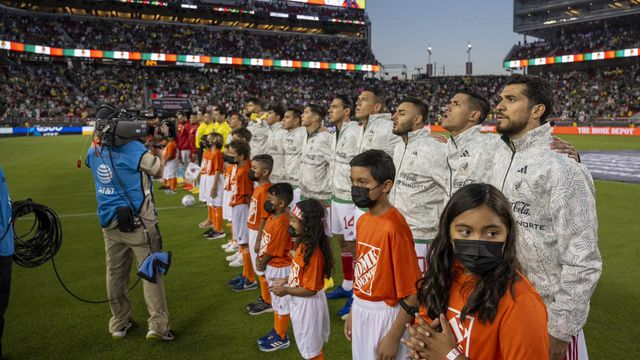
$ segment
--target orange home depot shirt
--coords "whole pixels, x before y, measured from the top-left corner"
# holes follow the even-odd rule
[[[210,150],[210,154],[209,165],[207,171],[207,175],[214,175],[217,173],[222,173],[224,162],[221,151],[217,149],[213,148]]]
[[[267,265],[274,267],[285,267],[291,265],[292,259],[290,251],[291,249],[291,239],[288,233],[289,218],[287,212],[286,212],[278,216],[273,215],[268,218],[263,231],[260,250],[258,256],[262,257],[267,252],[272,258]]]
[[[269,214],[264,208],[264,204],[267,199],[268,195],[268,191],[271,186],[271,183],[267,183],[257,187],[254,191],[252,195],[251,201],[249,207],[249,213],[247,223],[248,228],[252,230],[259,231],[260,222],[264,219],[268,218]]]
[[[231,195],[230,206],[236,206],[242,204],[246,204],[246,195],[251,195],[253,191],[253,182],[249,178],[250,165],[250,161],[246,161],[245,165],[243,166],[236,165],[236,171],[232,174],[231,181]]]
[[[209,169],[211,162],[212,151],[209,149],[203,151],[201,163],[201,167],[200,174],[203,175],[207,175],[209,171]]]
[[[458,344],[462,347],[464,355],[471,360],[478,359],[549,359],[549,343],[547,325],[547,314],[545,304],[537,292],[524,276],[520,275],[520,280],[514,284],[514,298],[509,291],[500,299],[496,316],[492,323],[483,323],[472,314],[467,316],[464,321],[460,321],[459,315],[473,289],[468,287],[467,281],[472,285],[476,278],[472,275],[465,275],[461,264],[457,261],[454,270],[454,279],[449,296],[449,304],[446,316],[450,328]],[[421,307],[420,312],[423,317],[430,321],[425,308]]]
[[[316,246],[306,266],[304,262],[305,244],[300,244],[297,248],[293,257],[291,266],[291,270],[288,281],[288,287],[302,287],[307,290],[316,292],[323,289],[324,285],[324,258],[319,246]]]
[[[357,244],[354,285],[355,295],[364,300],[371,301],[383,301],[390,306],[394,306],[403,298],[416,293],[416,281],[421,277],[411,231],[404,218],[396,208],[392,208],[381,215],[375,216],[368,212],[361,216],[356,226]]]
[[[229,191],[231,191],[231,179],[234,175],[235,172],[237,168],[237,165],[233,164],[227,164],[225,168],[224,177],[225,184],[224,185],[224,190]]]
[[[168,161],[176,158],[177,156],[177,146],[175,140],[169,140],[166,145],[163,151],[163,157],[165,161]]]

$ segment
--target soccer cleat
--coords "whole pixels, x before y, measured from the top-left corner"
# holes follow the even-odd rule
[[[130,320],[126,325],[119,330],[112,333],[111,334],[112,338],[117,339],[121,339],[125,337],[127,333],[128,330],[134,325],[132,321]]]
[[[323,290],[326,291],[328,289],[332,288],[334,286],[334,282],[332,277],[328,278],[330,279],[324,279],[324,283]]]
[[[242,256],[239,256],[238,258],[233,261],[232,260],[229,264],[230,267],[242,267],[243,265],[243,261]]]
[[[251,307],[248,311],[249,314],[255,316],[260,314],[273,312],[273,309],[271,305],[264,302],[260,297],[260,302]]]
[[[257,340],[258,345],[260,345],[260,344],[271,340],[276,334],[275,328],[272,328],[270,332],[266,335],[261,337]]]
[[[350,291],[344,290],[344,288],[340,285],[332,291],[328,293],[326,293],[326,298],[330,300],[334,299],[345,298],[351,297],[353,293],[353,290]]]
[[[203,221],[197,226],[202,229],[210,229],[211,224],[212,225],[211,221],[209,221],[208,219]]]
[[[338,314],[337,312],[338,317],[343,318],[343,316],[347,315],[351,312],[350,311],[353,301],[353,297],[350,297],[342,308],[338,310]]]
[[[222,232],[212,231],[211,233],[206,236],[205,236],[207,240],[212,240],[221,239],[226,237],[226,234]]]
[[[271,352],[279,350],[288,348],[290,346],[290,342],[287,335],[282,339],[278,334],[274,334],[273,338],[270,339],[259,344],[259,350],[266,352]]]
[[[244,279],[235,286],[231,288],[232,291],[239,292],[247,291],[257,289],[258,286],[257,281],[249,282],[248,279]]]
[[[231,255],[226,257],[226,260],[230,262],[234,261],[235,260],[239,257],[241,257],[240,253],[239,252],[235,252],[235,253]]]
[[[232,244],[232,245],[226,248],[225,251],[227,253],[231,253],[238,252],[239,248],[236,244]]]
[[[163,334],[153,330],[149,330],[146,335],[146,340],[150,340],[171,341],[174,340],[175,336],[172,331],[169,330],[166,334]]]
[[[227,285],[230,286],[234,286],[238,284],[238,283],[244,279],[243,275],[241,274],[240,274],[235,277],[227,282]]]
[[[191,193],[195,195],[199,194],[199,189],[197,188],[192,188],[194,189],[190,190]]]

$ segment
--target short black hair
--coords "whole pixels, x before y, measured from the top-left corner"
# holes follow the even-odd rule
[[[312,112],[320,117],[320,121],[322,121],[326,116],[327,112],[324,108],[323,106],[316,104],[308,104],[307,106]]]
[[[282,119],[284,116],[285,112],[284,108],[281,104],[277,103],[270,103],[265,110],[268,111],[273,111]]]
[[[356,156],[349,163],[351,167],[364,167],[369,169],[373,178],[380,184],[388,180],[394,181],[396,172],[392,157],[384,151],[378,150],[368,150]]]
[[[252,136],[251,132],[247,129],[243,127],[232,130],[232,133],[231,131],[232,136],[236,135],[237,136],[244,140],[248,143],[251,140]]]
[[[249,143],[243,140],[232,140],[227,146],[233,148],[238,155],[244,157],[244,159],[249,159],[250,157],[250,148]]]
[[[250,97],[247,99],[247,103],[252,102],[256,105],[260,107],[261,109],[263,106],[263,102],[260,98],[256,97]]]
[[[291,106],[287,108],[287,112],[290,111],[292,112],[295,118],[301,118],[302,111],[298,108],[293,106]]]
[[[268,193],[285,202],[285,206],[289,206],[289,205],[293,199],[293,188],[291,184],[287,183],[276,183],[269,188]]]
[[[469,88],[462,88],[457,93],[465,94],[469,97],[471,109],[475,111],[480,111],[481,114],[479,119],[478,124],[480,124],[485,121],[489,113],[490,109],[490,104],[488,100],[483,96],[474,90]]]
[[[253,157],[252,161],[255,162],[259,163],[263,166],[271,173],[271,172],[273,168],[273,163],[274,161],[272,156],[268,154],[261,154]]]
[[[403,103],[407,102],[412,104],[417,107],[419,116],[420,115],[422,115],[423,119],[423,123],[426,123],[428,120],[428,107],[426,103],[422,100],[416,97],[415,97],[410,96],[403,98],[401,102],[399,103]]]
[[[349,108],[351,111],[352,114],[353,112],[353,102],[351,98],[348,95],[344,94],[338,94],[334,96],[334,99],[338,99],[342,101],[343,105],[345,108]]]
[[[213,106],[213,107],[218,109],[219,112],[226,117],[227,115],[227,109],[225,105],[221,103],[218,103]]]
[[[553,113],[554,100],[553,99],[553,92],[549,82],[539,76],[531,75],[514,74],[510,77],[505,86],[510,85],[520,84],[524,85],[524,89],[523,94],[528,98],[531,105],[536,105],[541,104],[545,106],[545,110],[540,119],[541,123],[545,122],[549,115]]]
[[[386,107],[386,93],[383,87],[365,87],[362,92],[367,91],[373,93],[376,102],[381,104]]]

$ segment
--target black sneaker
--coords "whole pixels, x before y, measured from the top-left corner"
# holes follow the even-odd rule
[[[205,236],[208,240],[214,240],[219,239],[226,238],[226,234],[223,232],[218,232],[214,230],[213,232]]]
[[[210,228],[211,229],[206,230],[202,235],[205,237],[207,237],[212,236],[215,232],[215,230],[214,230]]]
[[[273,309],[271,305],[266,303],[266,302],[261,301],[261,302],[250,309],[249,310],[249,314],[252,315],[259,315],[265,313],[273,312]]]
[[[257,300],[246,305],[246,310],[251,310],[251,308],[255,307],[255,306],[264,302],[261,296],[257,298]]]

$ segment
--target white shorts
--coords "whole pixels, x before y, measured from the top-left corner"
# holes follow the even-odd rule
[[[223,205],[222,203],[223,211],[223,219],[227,221],[231,221],[232,219],[232,213],[230,204],[231,196],[231,191],[225,190],[223,190]]]
[[[200,177],[198,186],[199,190],[198,199],[201,202],[205,202],[206,204],[207,198],[207,188],[206,190],[208,176],[204,174],[200,174]]]
[[[259,276],[264,275],[264,271],[258,271],[256,266],[257,254],[254,250],[255,244],[257,240],[258,230],[248,229],[249,245],[250,254],[255,274]]]
[[[365,214],[365,211],[362,210],[356,206],[354,210],[354,236],[356,236],[357,235],[356,230],[356,226],[358,222],[358,221],[363,214]]]
[[[166,161],[163,171],[163,178],[164,180],[168,180],[172,178],[176,178],[177,176],[178,164],[178,160],[177,159],[173,159],[167,162]]]
[[[588,355],[587,351],[586,342],[583,330],[581,330],[579,334],[575,336],[573,336],[569,344],[567,353],[564,360],[588,360]]]
[[[190,150],[180,150],[180,161],[185,165],[189,163],[190,159]]]
[[[304,359],[310,359],[319,355],[322,350],[323,346],[328,340],[330,333],[330,322],[328,306],[326,296],[323,290],[319,290],[315,295],[308,297],[303,297],[291,296],[289,300],[290,312],[290,316],[294,335],[299,351]]]
[[[331,217],[331,230],[333,235],[342,235],[345,241],[355,241],[355,221],[354,217],[355,205],[352,203],[345,203],[332,200],[330,213]]]
[[[211,195],[211,191],[213,187],[213,183],[215,178],[215,175],[211,176],[207,176],[210,178],[208,182],[207,197],[207,205],[213,207],[221,207],[223,202],[223,194],[224,190],[220,183],[221,176],[218,177],[219,181],[218,182],[217,192],[214,198]]]
[[[426,262],[428,252],[430,245],[430,244],[415,243],[414,245],[421,273],[422,275],[426,271],[426,267],[427,261]]]
[[[301,189],[298,187],[294,187],[293,190],[293,198],[290,204],[289,203],[289,208],[291,209],[299,202],[300,202],[301,193]]]
[[[246,245],[249,243],[247,222],[248,216],[249,208],[247,204],[240,204],[232,207],[232,227],[233,237],[239,245]]]
[[[265,271],[265,276],[267,280],[269,287],[272,288],[275,284],[275,279],[284,279],[286,284],[291,268],[291,266],[279,267],[274,267],[267,265]],[[290,313],[290,308],[289,303],[291,295],[287,295],[283,297],[276,296],[271,290],[271,296],[272,300],[271,304],[274,311],[281,315],[286,315]]]
[[[381,301],[377,302],[366,301],[354,296],[354,299],[351,311],[352,329],[352,356],[353,360],[368,360],[376,358],[376,349],[380,341],[388,332],[396,319],[399,312],[403,311],[399,304],[393,307],[388,306],[385,302]],[[406,359],[408,354],[408,348],[400,342],[397,354],[395,359]],[[408,333],[405,329],[403,336],[406,340],[408,337]]]

